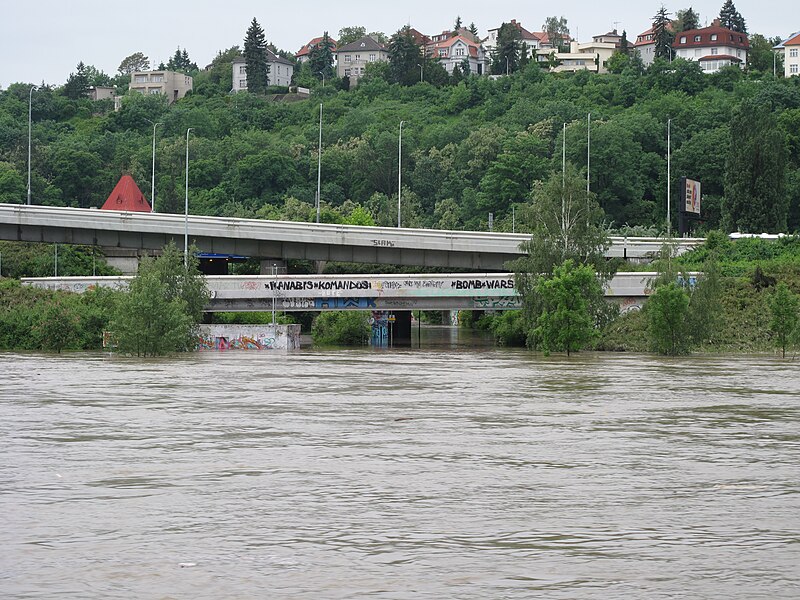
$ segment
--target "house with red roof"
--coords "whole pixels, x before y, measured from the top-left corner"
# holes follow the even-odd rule
[[[135,212],[151,212],[151,207],[139,188],[131,176],[126,174],[122,176],[101,208],[101,210],[113,210]]]
[[[776,52],[783,55],[784,59],[784,63],[785,77],[797,76],[800,75],[800,31],[794,33],[772,49]]]
[[[437,60],[447,71],[451,76],[456,66],[463,71],[468,64],[469,74],[482,75],[487,72],[487,56],[482,46],[473,39],[472,35],[468,38],[460,35],[441,41],[432,42],[426,46],[426,55]]]
[[[310,58],[310,56],[312,49],[323,41],[323,36],[319,36],[314,38],[303,46],[295,55],[297,62],[301,64],[307,62]],[[337,41],[329,36],[329,40],[332,44],[332,51],[334,54],[334,59],[337,46]]]
[[[652,64],[655,58],[655,46],[656,46],[654,30],[651,26],[649,29],[638,35],[636,40],[633,45],[633,49],[637,50],[644,65],[646,67]]]
[[[546,44],[550,44],[548,36],[542,32],[531,32],[524,28],[515,18],[508,23],[519,31],[519,40],[525,44],[528,56],[534,56],[537,50],[541,48],[544,39]],[[489,29],[487,38],[483,39],[483,45],[488,55],[496,48],[500,27]]]
[[[721,26],[719,19],[715,19],[711,26],[703,28],[684,31],[676,34],[673,46],[675,57],[698,62],[704,73],[714,73],[727,66],[740,66],[747,63],[747,53],[750,47],[748,37],[746,33],[734,31]]]

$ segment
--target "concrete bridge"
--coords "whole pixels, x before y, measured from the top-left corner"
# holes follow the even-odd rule
[[[212,295],[207,312],[267,312],[273,309],[283,311],[371,310],[387,312],[421,310],[508,310],[522,307],[511,274],[468,274],[372,275],[207,276],[206,281]],[[656,273],[618,273],[607,286],[606,297],[620,304],[622,311],[639,308],[650,293],[649,281],[656,277]],[[101,277],[23,278],[23,284],[48,289],[57,289],[80,293],[96,287],[126,288],[132,277]]]
[[[483,271],[506,271],[505,263],[522,255],[519,245],[531,238],[526,234],[368,227],[195,216],[188,216],[189,239],[203,252],[239,255],[271,259],[297,259],[420,266]],[[6,204],[0,204],[0,239],[35,242],[93,245],[101,247],[149,251],[159,250],[171,241],[183,248],[185,221],[184,215],[145,213]],[[659,250],[663,241],[655,238],[625,238],[615,237],[606,256],[646,261]],[[703,239],[682,239],[677,250],[683,252],[701,243]]]

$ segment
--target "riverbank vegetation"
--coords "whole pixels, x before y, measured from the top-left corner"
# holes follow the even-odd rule
[[[74,350],[96,350],[108,345],[123,353],[150,356],[194,349],[196,338],[196,327],[202,317],[202,311],[210,296],[194,259],[190,259],[188,269],[184,267],[182,254],[172,245],[168,245],[158,259],[145,259],[126,291],[97,287],[78,294],[63,290],[50,290],[21,285],[20,280],[5,278],[0,281],[0,349],[53,351]]]

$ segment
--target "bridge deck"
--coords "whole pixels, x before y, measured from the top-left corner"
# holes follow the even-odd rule
[[[274,301],[277,311],[296,311],[366,309],[383,310],[512,309],[520,306],[512,274],[472,274],[378,275],[289,275],[267,276],[207,276],[207,283],[212,294],[208,311],[270,311]],[[47,289],[60,289],[80,293],[97,286],[117,288],[126,288],[131,277],[106,277],[24,278],[24,284]],[[619,300],[642,299],[649,295],[649,283],[657,273],[618,273],[606,287],[607,298]]]
[[[531,238],[528,234],[369,227],[196,216],[189,215],[188,220],[189,238],[201,251],[277,259],[298,259],[437,267],[483,271],[504,271],[506,262],[520,256],[519,244]],[[110,248],[158,250],[171,241],[182,248],[186,218],[180,215],[4,204],[0,204],[0,239],[37,242],[97,245]],[[644,258],[655,254],[664,241],[652,238],[612,238],[612,246],[607,253],[608,257]],[[690,249],[704,240],[687,239],[679,241],[679,251]]]

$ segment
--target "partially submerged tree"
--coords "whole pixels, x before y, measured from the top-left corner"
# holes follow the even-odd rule
[[[138,356],[153,356],[192,349],[196,335],[196,327],[202,315],[202,311],[210,297],[203,277],[199,272],[193,252],[187,269],[184,265],[182,254],[170,243],[159,258],[142,260],[137,276],[131,281],[128,291],[120,299],[111,327],[119,352],[134,354]]]
[[[800,332],[800,298],[790,290],[784,282],[779,282],[768,301],[771,315],[770,328],[774,335],[774,343],[781,351],[783,357],[785,357],[787,348],[796,341]]]

